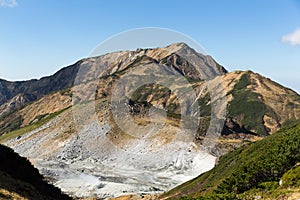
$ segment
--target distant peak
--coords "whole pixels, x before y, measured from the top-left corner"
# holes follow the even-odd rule
[[[174,53],[180,51],[186,51],[196,53],[195,50],[185,43],[183,42],[178,42],[180,43],[175,43],[168,46],[161,48],[164,49],[165,49],[169,51],[169,52],[173,52]]]
[[[166,47],[167,48],[181,48],[179,49],[186,48],[192,48],[190,47],[186,44],[187,43],[181,42],[177,43],[174,43]]]
[[[175,45],[179,47],[186,47],[190,48],[187,44],[183,42],[178,42],[180,43],[176,43],[172,44]]]

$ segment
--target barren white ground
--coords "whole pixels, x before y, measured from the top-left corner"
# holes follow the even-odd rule
[[[55,185],[70,195],[78,197],[88,197],[95,196],[103,198],[115,197],[127,194],[158,193],[168,190],[209,170],[214,167],[215,161],[215,157],[201,150],[192,142],[188,142],[174,141],[162,146],[158,149],[154,150],[150,148],[154,141],[141,140],[127,144],[126,148],[119,148],[114,145],[106,138],[106,134],[110,129],[110,125],[100,125],[94,122],[86,125],[81,131],[65,140],[56,139],[63,131],[59,129],[52,128],[62,121],[64,117],[58,116],[38,129],[30,132],[19,138],[12,139],[6,142],[6,145],[12,148],[22,156],[27,157],[41,173],[45,176]]]

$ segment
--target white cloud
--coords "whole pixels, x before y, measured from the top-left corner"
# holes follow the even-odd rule
[[[0,7],[10,7],[11,8],[17,6],[18,4],[16,0],[0,0]]]
[[[281,40],[283,41],[281,42],[287,43],[294,46],[296,45],[300,45],[300,28],[297,28],[295,31],[289,34],[287,34],[283,36],[282,36]]]

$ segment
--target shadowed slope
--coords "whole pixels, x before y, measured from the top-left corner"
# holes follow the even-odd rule
[[[38,170],[34,168],[28,160],[22,157],[21,157],[12,150],[7,147],[0,145],[0,199],[4,198],[13,199],[17,198],[26,199],[51,199],[55,200],[60,199],[72,199],[66,195],[62,194],[60,190],[49,184],[45,182],[43,176],[39,174]]]

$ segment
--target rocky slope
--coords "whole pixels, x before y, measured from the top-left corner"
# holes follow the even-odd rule
[[[225,69],[217,63],[209,56],[202,55],[196,52],[183,43],[179,43],[168,46],[164,48],[146,49],[139,49],[135,51],[128,51],[111,53],[102,56],[84,59],[70,66],[64,68],[53,75],[48,77],[44,77],[39,80],[34,80],[18,82],[9,82],[4,80],[0,80],[0,117],[2,124],[0,122],[0,134],[11,131],[15,129],[29,124],[30,120],[14,112],[35,101],[47,94],[59,91],[63,96],[66,92],[68,96],[73,96],[67,89],[74,85],[80,85],[81,89],[80,93],[90,91],[90,86],[100,79],[102,83],[96,93],[100,97],[104,94],[109,93],[115,80],[116,76],[124,74],[129,70],[143,64],[155,64],[164,65],[168,73],[175,74],[179,74],[192,80],[208,79],[226,73]],[[94,94],[73,94],[77,96],[79,100],[84,101],[87,96],[94,96]],[[18,121],[18,123],[7,127],[7,124],[11,121]],[[34,113],[30,113],[31,118],[38,116]],[[39,112],[39,115],[51,112]],[[52,104],[59,104],[52,100]],[[83,87],[87,87],[86,91]],[[189,62],[185,59],[189,59]]]
[[[13,82],[8,81],[0,79],[0,118],[9,114],[19,109],[28,103],[37,100],[46,94],[67,88],[71,87],[73,85],[76,74],[82,61],[80,61],[72,65],[62,69],[53,75],[48,77],[44,77],[38,80],[21,81]]]
[[[28,158],[54,184],[73,196],[88,196],[109,197],[132,193],[153,193],[165,191],[214,167],[216,157],[221,155],[250,141],[258,140],[267,135],[272,134],[288,121],[300,119],[300,99],[299,94],[251,71],[229,73],[209,56],[199,54],[182,42],[162,48],[142,49],[131,51],[116,52],[82,60],[71,66],[64,68],[52,76],[40,79],[16,83],[1,81],[0,93],[4,95],[1,99],[0,142],[12,148],[21,155]]]

